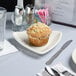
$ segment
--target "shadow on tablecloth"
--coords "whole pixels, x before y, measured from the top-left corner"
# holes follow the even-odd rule
[[[20,51],[24,54],[34,58],[37,59],[42,57],[44,55],[40,55],[33,52],[29,50],[21,45],[13,38],[7,40],[12,44]]]

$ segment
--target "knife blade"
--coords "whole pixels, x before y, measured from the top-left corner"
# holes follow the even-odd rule
[[[48,65],[50,65],[60,54],[67,46],[68,48],[68,45],[74,40],[69,40],[67,41],[66,41],[60,49],[60,50],[55,53],[45,64]]]

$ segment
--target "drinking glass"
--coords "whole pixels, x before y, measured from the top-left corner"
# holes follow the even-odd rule
[[[5,33],[6,21],[6,9],[2,7],[0,7],[0,50],[4,48],[4,45]]]

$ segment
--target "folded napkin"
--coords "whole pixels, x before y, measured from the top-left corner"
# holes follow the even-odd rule
[[[51,67],[47,66],[44,69],[41,70],[40,73],[37,73],[36,76],[55,76],[56,72],[58,73],[59,75],[56,76],[76,76],[76,74],[72,71],[62,65],[62,63],[59,63]],[[55,73],[54,71],[56,71]],[[53,70],[55,70],[53,71]],[[53,70],[52,70],[53,69]],[[51,73],[51,74],[50,74]]]
[[[13,53],[18,51],[11,43],[6,40],[5,39],[4,45],[4,49],[2,50],[0,50],[0,56],[2,56],[8,54]]]

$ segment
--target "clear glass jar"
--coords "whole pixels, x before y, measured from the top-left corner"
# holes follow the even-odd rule
[[[51,24],[52,14],[50,7],[48,4],[49,3],[45,0],[35,0],[35,22],[41,22],[46,24],[49,25]]]

